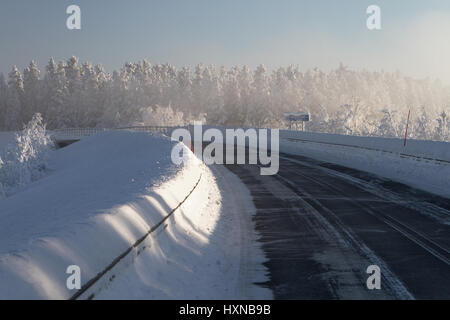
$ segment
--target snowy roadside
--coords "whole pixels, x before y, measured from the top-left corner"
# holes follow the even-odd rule
[[[49,161],[50,171],[48,175],[0,202],[0,299],[68,299],[77,292],[66,288],[67,267],[73,265],[81,267],[81,285],[94,278],[182,202],[187,199],[169,218],[82,295],[81,300],[94,294],[94,298],[141,299],[176,298],[199,299],[273,298],[269,290],[258,287],[253,283],[266,281],[262,250],[256,247],[256,237],[251,220],[254,209],[251,197],[240,180],[224,168],[216,167],[208,168],[189,152],[189,161],[179,166],[171,164],[170,153],[175,142],[158,135],[133,132],[106,132],[85,139],[66,148],[53,152]]]
[[[271,290],[254,285],[267,281],[265,268],[262,264],[265,260],[262,250],[256,241],[257,237],[251,219],[255,211],[249,192],[239,179],[222,166],[202,166],[202,180],[191,196],[168,221],[164,231],[159,232],[142,243],[128,260],[110,272],[105,277],[112,280],[103,284],[103,288],[95,295],[95,299],[273,299]]]
[[[364,171],[423,190],[445,197],[450,197],[450,163],[441,163],[431,160],[422,160],[407,156],[403,156],[399,153],[379,150],[357,149],[349,146],[335,145],[304,141],[300,141],[281,139],[280,144],[280,150],[285,153],[304,156]],[[447,147],[442,143],[442,151],[448,152],[445,147],[450,148],[450,142]]]
[[[405,147],[402,139],[352,136],[347,135],[279,130],[279,151],[288,154],[299,155],[364,171],[432,193],[445,197],[450,197],[450,146],[450,142],[415,140],[408,140]],[[203,126],[203,132],[211,128],[220,130],[224,136],[227,128],[219,126]],[[271,136],[267,133],[269,149],[272,145]]]
[[[49,162],[51,170],[46,177],[32,183],[18,193],[0,201],[0,290],[0,298],[6,299],[41,298],[61,299],[70,297],[73,293],[66,288],[66,270],[69,265],[78,265],[81,269],[83,283],[91,278],[146,232],[148,227],[157,223],[188,194],[198,179],[200,172],[198,161],[193,157],[182,167],[174,166],[170,160],[170,152],[174,143],[168,139],[144,133],[112,132],[91,137],[69,147],[53,152]]]
[[[450,143],[446,142],[414,140],[408,140],[405,147],[402,139],[350,136],[334,134],[329,134],[305,132],[280,131],[280,151],[286,153],[300,155],[368,172],[424,190],[445,197],[450,197],[450,147]]]
[[[395,154],[400,154],[412,156],[445,160],[450,162],[450,151],[449,142],[425,140],[420,140],[408,139],[406,145],[404,145],[404,140],[396,138],[371,137],[363,136],[357,136],[338,134],[319,133],[283,130],[280,133],[280,138],[286,141],[290,139],[317,143],[325,146],[330,145],[334,145],[342,147],[351,146],[353,151],[357,152],[361,149],[377,150],[381,150]]]

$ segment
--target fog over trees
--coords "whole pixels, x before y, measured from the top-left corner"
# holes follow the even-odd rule
[[[229,126],[287,128],[287,124],[283,119],[283,112],[309,112],[312,120],[306,124],[306,130],[310,131],[372,136],[401,137],[404,132],[409,108],[411,112],[409,136],[416,139],[450,140],[450,89],[433,80],[415,80],[398,73],[359,71],[353,71],[342,65],[327,73],[317,69],[303,70],[296,66],[280,68],[270,72],[262,65],[253,70],[246,66],[229,68],[200,65],[178,69],[170,65],[152,65],[146,60],[135,63],[126,63],[121,70],[108,73],[99,65],[94,66],[89,63],[81,63],[75,56],[65,61],[56,62],[51,58],[43,73],[33,61],[22,73],[15,66],[6,77],[0,73],[0,130],[19,130],[37,113],[41,113],[48,128],[83,127],[116,127],[140,124],[151,125],[183,125],[198,119],[206,123]]]

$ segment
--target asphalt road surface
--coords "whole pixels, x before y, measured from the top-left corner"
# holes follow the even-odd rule
[[[265,264],[269,271],[269,281],[260,285],[271,289],[277,299],[450,299],[450,199],[442,198],[363,172],[298,156],[281,154],[279,174],[272,176],[261,176],[257,165],[227,165],[248,187],[253,197],[257,212],[254,218],[267,259]],[[377,265],[381,271],[381,289],[368,290],[366,283],[370,275],[366,271],[369,265]]]

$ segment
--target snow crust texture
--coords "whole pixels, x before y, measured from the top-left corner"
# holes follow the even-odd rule
[[[67,289],[66,282],[70,275],[65,272],[69,266],[76,265],[81,269],[81,285],[94,278],[175,209],[171,216],[78,298],[121,299],[179,299],[272,298],[271,292],[253,284],[266,281],[266,271],[262,264],[266,259],[258,246],[251,218],[255,211],[249,192],[236,176],[221,167],[207,167],[189,151],[186,163],[178,166],[171,163],[170,152],[176,142],[164,137],[147,133],[110,131],[98,134],[54,152],[49,160],[49,174],[26,188],[0,202],[0,299],[70,299],[78,291]]]
[[[61,299],[69,298],[73,293],[66,288],[66,270],[69,265],[77,265],[81,268],[82,284],[93,277],[157,223],[184,199],[200,176],[200,165],[193,156],[183,167],[174,166],[170,160],[170,151],[174,143],[166,138],[145,133],[120,132],[109,132],[90,137],[78,143],[52,153],[49,163],[50,173],[45,177],[31,184],[24,190],[0,201],[0,298]]]

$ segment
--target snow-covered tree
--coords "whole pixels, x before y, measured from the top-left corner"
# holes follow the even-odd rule
[[[7,100],[8,88],[5,77],[4,77],[3,73],[0,73],[0,130],[6,130],[6,124],[7,126],[6,119],[7,106],[6,104]]]
[[[78,127],[82,125],[81,119],[82,117],[83,99],[82,95],[84,90],[81,79],[81,71],[79,65],[79,59],[73,56],[68,59],[64,65],[64,71],[66,82],[66,87],[64,101],[64,113],[67,118],[65,121],[66,125],[70,127]]]
[[[403,76],[399,73],[360,71],[354,71],[343,65],[329,72],[324,72],[316,68],[302,71],[296,66],[281,67],[269,72],[262,64],[252,71],[248,66],[230,68],[198,65],[193,68],[185,67],[178,70],[169,64],[152,64],[146,60],[135,63],[129,61],[119,70],[109,74],[102,67],[80,62],[75,56],[64,61],[57,62],[50,60],[41,79],[37,65],[33,62],[25,69],[23,79],[18,69],[14,67],[7,80],[0,78],[0,124],[3,130],[20,128],[36,112],[41,112],[51,128],[64,127],[126,126],[146,120],[183,115],[184,122],[203,118],[207,123],[234,126],[287,128],[282,116],[286,112],[309,112],[311,121],[306,124],[306,130],[359,135],[402,136],[405,128],[407,113],[411,110],[411,127],[409,134],[411,138],[448,140],[449,107],[450,89],[438,82],[427,79],[417,80]],[[153,113],[159,115],[152,118]]]
[[[22,121],[26,122],[30,121],[34,113],[44,111],[41,110],[42,96],[41,97],[42,92],[40,78],[40,72],[37,65],[34,61],[31,61],[28,67],[24,71],[24,104],[21,117]]]
[[[436,120],[438,124],[437,129],[436,127],[435,138],[436,140],[449,141],[450,137],[449,138],[450,131],[450,127],[449,125],[450,121],[448,116],[444,110],[439,116],[440,117]]]
[[[47,163],[49,151],[53,148],[53,143],[50,137],[46,132],[45,124],[40,114],[35,114],[29,122],[20,133],[16,134],[15,140],[6,149],[0,156],[0,179],[1,191],[7,194],[12,193],[16,190],[25,186],[43,176],[47,167]]]
[[[249,126],[254,125],[258,127],[262,127],[266,125],[270,117],[270,113],[271,107],[270,102],[271,94],[270,81],[269,76],[266,69],[264,65],[259,65],[254,72],[252,85],[251,90],[251,100],[248,107],[248,112],[246,121],[246,125]]]
[[[46,68],[47,73],[46,73],[43,86],[44,94],[43,105],[44,103],[44,117],[47,119],[49,128],[58,128],[67,127],[69,123],[68,118],[67,120],[66,115],[71,113],[67,111],[67,107],[66,105],[68,93],[65,71],[64,65],[62,64],[57,65],[53,58],[51,58]]]
[[[6,100],[6,115],[5,117],[7,122],[5,125],[6,128],[10,130],[14,130],[18,128],[22,121],[21,117],[24,104],[24,85],[22,75],[15,65],[12,70],[9,74],[8,85],[8,92]]]
[[[149,107],[142,110],[142,124],[148,126],[183,126],[185,123],[185,121],[183,113],[179,111],[175,111],[171,106],[165,107],[156,106],[154,107]]]

